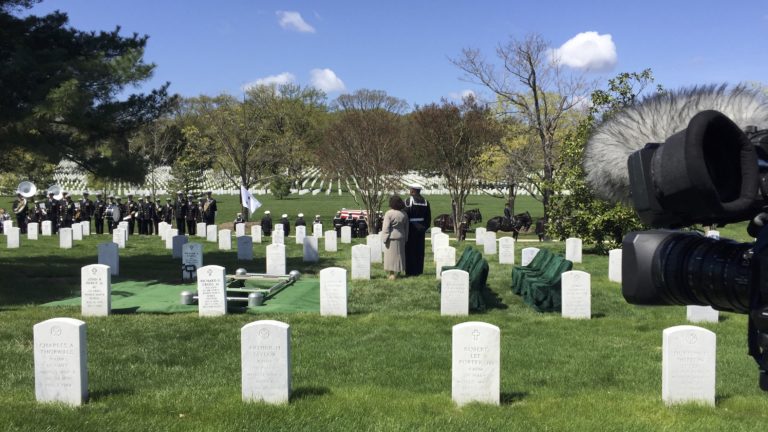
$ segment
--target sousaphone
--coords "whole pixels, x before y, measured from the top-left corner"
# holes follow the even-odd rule
[[[61,187],[58,184],[52,185],[47,189],[47,191],[46,195],[54,194],[53,198],[57,200],[61,200],[63,197],[63,191]]]
[[[17,188],[17,193],[22,195],[21,196],[25,198],[29,198],[33,197],[37,193],[37,189],[33,182],[27,181],[22,181]]]

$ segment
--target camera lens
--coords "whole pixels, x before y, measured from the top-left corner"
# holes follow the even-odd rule
[[[706,238],[702,234],[656,230],[629,234],[624,241],[625,258],[622,267],[623,274],[628,275],[622,289],[625,297],[630,303],[650,305],[709,305],[719,310],[749,313],[751,273],[749,260],[744,258],[746,252],[751,248],[752,244]]]

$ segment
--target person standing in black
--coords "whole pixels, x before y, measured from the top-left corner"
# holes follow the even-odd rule
[[[89,192],[84,190],[82,199],[80,201],[80,218],[79,222],[88,222],[90,230],[90,225],[94,212],[94,205],[93,201],[89,199]]]
[[[196,203],[195,203],[193,195],[190,194],[188,197],[188,201],[186,205],[186,215],[187,231],[191,237],[192,236],[196,235],[196,225],[200,217],[200,209]]]
[[[203,204],[203,209],[202,213],[203,221],[208,225],[215,225],[215,217],[217,210],[217,204],[216,200],[212,198],[212,191],[206,191],[207,198]]]
[[[58,200],[55,199],[53,193],[48,193],[48,198],[45,204],[46,214],[46,220],[50,221],[51,225],[52,233],[55,234],[58,232],[59,223],[58,212]]]
[[[305,222],[303,213],[299,213],[295,222],[295,225],[296,227],[301,226],[305,226],[306,228],[306,220]]]
[[[405,203],[406,206],[405,211],[409,218],[409,224],[408,239],[405,246],[406,262],[406,269],[405,274],[411,276],[423,274],[425,243],[425,235],[430,226],[431,216],[431,209],[429,203],[421,194],[422,187],[416,184],[410,185],[410,196]]]
[[[266,236],[271,236],[272,228],[273,230],[273,225],[271,217],[270,212],[271,211],[268,210],[264,211],[264,215],[261,220],[262,235]]]
[[[138,235],[147,235],[147,227],[148,207],[143,196],[138,198],[136,219],[138,228]]]
[[[74,219],[75,207],[72,201],[71,196],[69,196],[67,192],[63,192],[64,196],[63,199],[58,201],[58,213],[60,221],[60,228],[71,228]]]
[[[15,213],[17,225],[20,229],[20,234],[27,234],[27,224],[28,210],[27,199],[22,196],[21,193],[17,193],[17,197],[12,204],[14,213]]]
[[[102,193],[96,193],[96,200],[94,203],[94,210],[93,215],[95,222],[95,226],[96,234],[104,234],[104,219],[107,206],[105,201],[102,198]]]
[[[183,191],[177,191],[177,196],[173,206],[173,214],[175,215],[176,223],[179,235],[185,235],[186,231],[185,230],[186,226],[185,223],[186,217],[188,210],[188,203],[184,198]]]
[[[123,218],[128,222],[128,234],[133,236],[138,215],[139,204],[133,200],[133,194],[128,194],[127,196],[128,202],[125,204],[127,208],[127,212],[129,212],[125,215],[130,217],[127,219]]]
[[[159,214],[161,221],[165,222],[170,225],[172,221],[174,213],[174,209],[170,197],[166,197],[166,202],[161,208]],[[159,229],[158,232],[159,234]]]
[[[288,238],[290,231],[290,222],[289,222],[287,214],[282,214],[281,217],[280,222],[283,226],[284,238]]]

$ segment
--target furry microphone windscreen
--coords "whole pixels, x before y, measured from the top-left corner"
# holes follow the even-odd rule
[[[741,128],[752,125],[761,129],[768,128],[768,103],[764,95],[757,91],[740,86],[730,88],[726,85],[705,86],[666,92],[648,97],[638,103],[619,112],[597,127],[585,146],[583,165],[588,183],[597,197],[613,202],[623,202],[630,205],[628,168],[627,161],[630,154],[642,148],[648,143],[662,143],[673,134],[686,128],[691,118],[696,114],[704,110],[715,110],[721,112],[735,122]]]

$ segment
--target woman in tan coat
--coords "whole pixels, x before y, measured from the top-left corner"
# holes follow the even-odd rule
[[[405,246],[408,236],[408,230],[409,222],[408,217],[403,210],[405,207],[404,201],[397,195],[393,195],[389,201],[389,205],[390,209],[384,214],[381,235],[385,245],[383,266],[385,271],[389,271],[388,279],[395,279],[398,272],[405,272]]]

